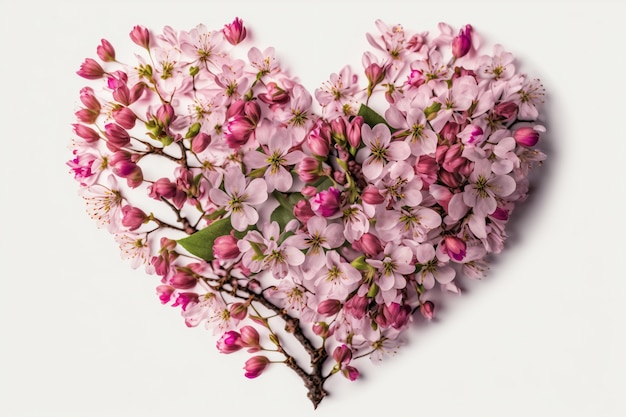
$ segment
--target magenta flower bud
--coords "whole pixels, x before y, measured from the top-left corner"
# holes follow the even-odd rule
[[[258,98],[265,103],[271,106],[288,103],[290,99],[289,93],[285,90],[280,87],[274,82],[269,82],[266,87],[268,92],[264,93],[258,94]]]
[[[244,104],[243,111],[245,115],[250,121],[250,122],[256,126],[259,121],[261,117],[261,109],[256,101],[246,101]]]
[[[130,144],[130,136],[127,131],[120,126],[114,123],[110,123],[105,125],[105,136],[107,140],[106,144],[107,144],[108,149],[114,152]]]
[[[129,231],[133,231],[139,228],[143,224],[147,221],[148,216],[139,208],[127,205],[122,207],[122,212],[123,216],[122,221],[122,225],[129,228]]]
[[[80,90],[80,99],[87,109],[95,113],[99,114],[101,109],[101,105],[95,96],[92,88],[89,87],[85,87]]]
[[[315,128],[311,132],[306,139],[306,143],[313,155],[321,157],[327,157],[329,153],[330,149],[330,139],[321,133],[320,129]]]
[[[306,186],[302,188],[301,192],[304,196],[308,197],[312,197],[316,195],[317,193],[317,191],[315,187],[313,186]]]
[[[521,127],[515,131],[513,136],[517,143],[522,146],[531,147],[536,145],[538,141],[540,136],[539,132],[530,127]]]
[[[457,172],[460,167],[466,163],[467,159],[462,156],[463,150],[463,145],[460,143],[456,143],[448,148],[445,153],[442,163],[442,167],[447,171],[453,173]]]
[[[189,304],[197,303],[199,299],[199,295],[195,293],[191,292],[184,292],[182,293],[178,293],[175,302],[171,306],[174,307],[180,306],[184,312]]]
[[[97,48],[97,54],[102,61],[106,62],[110,62],[115,61],[115,51],[113,47],[110,42],[105,39],[101,39],[101,44]]]
[[[460,58],[464,56],[469,52],[472,45],[471,37],[471,33],[472,29],[471,25],[466,25],[465,28],[460,30],[458,35],[452,40],[452,55],[456,58]]]
[[[296,171],[303,182],[308,183],[316,182],[319,178],[320,168],[320,163],[316,158],[306,156],[296,165]]]
[[[483,129],[479,126],[471,124],[468,124],[457,136],[464,144],[469,145],[477,145],[481,143],[485,139]]]
[[[129,105],[135,102],[140,99],[144,92],[146,88],[146,85],[142,82],[140,82],[136,84],[130,89],[130,100],[128,104],[126,105]]]
[[[167,304],[171,299],[171,297],[175,289],[172,287],[168,285],[159,285],[156,289],[157,294],[162,304]]]
[[[82,64],[77,72],[78,75],[86,79],[99,79],[103,77],[105,73],[104,69],[94,60],[90,58],[86,58]]]
[[[383,203],[385,199],[380,193],[377,187],[372,185],[367,185],[363,190],[361,196],[362,199],[365,203],[375,205]]]
[[[169,279],[169,284],[177,289],[190,289],[195,287],[197,282],[196,276],[192,275],[191,271],[186,269],[178,268],[176,273]]]
[[[163,104],[157,109],[156,116],[157,120],[164,126],[169,126],[170,123],[176,119],[176,116],[173,107],[169,104]]]
[[[178,190],[176,184],[172,182],[167,178],[164,177],[157,180],[149,187],[149,196],[154,199],[159,200],[162,198],[166,198],[168,199],[173,198],[176,194]]]
[[[334,187],[329,187],[329,189],[318,193],[314,198],[310,200],[311,208],[317,215],[324,217],[331,217],[338,213],[340,208],[340,191]]]
[[[410,306],[397,304],[399,303],[392,302],[390,305],[383,304],[381,309],[375,320],[382,328],[392,327],[395,329],[399,329],[405,326],[408,322],[411,316],[411,310]]]
[[[249,359],[245,362],[244,368],[246,377],[252,379],[260,376],[265,369],[269,365],[270,361],[267,357],[263,356],[256,356]]]
[[[363,116],[355,116],[352,120],[347,127],[347,139],[351,146],[355,148],[359,147],[361,143],[361,128],[364,122]]]
[[[375,86],[384,80],[386,69],[375,63],[371,63],[370,65],[365,68],[365,74],[371,88]]]
[[[242,303],[238,302],[239,303],[233,303],[230,307],[229,314],[230,312],[230,317],[236,320],[242,320],[246,318],[247,316],[247,311],[248,309],[246,305]]]
[[[343,368],[341,372],[344,376],[345,377],[351,381],[355,381],[359,376],[360,375],[358,369],[352,366],[348,365]]]
[[[497,104],[494,108],[494,114],[500,118],[508,121],[513,119],[517,113],[518,109],[518,105],[512,101],[502,102]]]
[[[242,346],[248,348],[248,352],[252,353],[260,350],[261,348],[259,340],[259,334],[255,328],[251,326],[244,326],[240,329],[241,337],[240,344],[241,342]]]
[[[332,355],[334,360],[341,365],[347,365],[352,359],[352,351],[347,345],[343,344],[341,346],[337,346],[334,350]]]
[[[416,162],[415,169],[416,173],[424,183],[426,189],[437,180],[437,174],[439,167],[436,160],[432,157],[424,155],[421,155]]]
[[[149,49],[150,43],[150,35],[149,31],[145,27],[137,25],[132,30],[129,35],[132,41],[136,44],[146,49]]]
[[[435,306],[431,301],[426,301],[421,304],[419,308],[420,312],[424,318],[430,320],[434,318]]]
[[[236,258],[241,254],[237,245],[238,241],[233,235],[229,234],[227,235],[219,236],[214,240],[213,251],[215,258],[222,261],[227,260],[231,260]]]
[[[246,38],[247,32],[246,28],[244,27],[242,19],[236,17],[233,22],[224,26],[223,33],[226,39],[230,44],[235,45],[239,44]]]
[[[354,241],[352,244],[353,249],[360,251],[371,257],[374,257],[382,252],[383,252],[383,247],[379,239],[374,235],[368,232],[367,232],[362,235],[360,239]]]
[[[452,173],[444,170],[441,170],[438,177],[441,182],[449,187],[454,189],[460,186],[463,179],[460,175],[456,173]]]
[[[237,149],[246,143],[254,131],[256,125],[250,121],[246,116],[235,116],[227,122],[224,133],[224,138],[229,148],[233,149]]]
[[[113,91],[112,95],[114,100],[122,105],[127,106],[131,104],[131,94],[126,84],[121,84],[116,87]]]
[[[344,306],[344,311],[356,319],[359,320],[365,317],[369,303],[369,300],[365,297],[355,295],[347,301]]]
[[[443,246],[444,252],[448,254],[452,258],[457,261],[461,261],[465,258],[466,254],[466,244],[463,240],[458,237],[450,235],[445,236],[442,244]]]
[[[342,307],[342,303],[338,300],[332,299],[326,299],[319,303],[317,310],[318,313],[326,317],[335,315],[340,311]]]
[[[344,117],[339,117],[333,120],[332,120],[330,124],[331,128],[331,133],[332,137],[337,139],[342,140],[346,138],[346,121]]]
[[[311,218],[315,216],[315,213],[313,212],[309,203],[307,200],[300,200],[295,204],[293,209],[294,215],[298,220],[304,224]]]
[[[413,69],[407,78],[407,82],[406,83],[416,88],[422,85],[426,82],[426,78],[421,70],[417,70]]]
[[[329,325],[324,322],[317,322],[312,325],[312,329],[314,333],[318,336],[323,338],[327,338],[329,335]]]
[[[127,107],[119,107],[114,109],[112,113],[113,118],[115,122],[125,129],[131,129],[135,126],[136,120],[136,116],[132,110]]]
[[[226,331],[216,343],[217,350],[221,353],[228,354],[236,352],[243,348],[240,343],[240,334],[235,331]]]
[[[210,145],[212,140],[211,136],[201,131],[199,134],[192,138],[191,143],[191,150],[195,153],[201,153]]]
[[[460,125],[454,122],[447,122],[443,127],[440,133],[440,134],[445,140],[449,142],[454,143],[458,134],[460,131]]]
[[[73,128],[75,134],[87,142],[94,142],[100,139],[100,135],[97,131],[81,124],[72,124]]]
[[[489,216],[497,220],[503,221],[507,221],[509,217],[509,213],[506,209],[499,207],[497,207],[495,211],[491,214]]]
[[[82,123],[90,124],[94,124],[96,121],[99,115],[99,113],[94,112],[88,109],[81,109],[74,113],[78,120]]]

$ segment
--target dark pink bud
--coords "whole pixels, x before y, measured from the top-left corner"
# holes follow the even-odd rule
[[[163,104],[157,109],[156,116],[157,120],[164,126],[168,126],[172,121],[176,119],[176,116],[173,107],[169,104]]]
[[[383,247],[379,239],[374,235],[368,232],[363,234],[360,239],[354,241],[352,245],[355,250],[360,251],[371,257],[374,257],[379,254],[383,251]]]
[[[340,208],[340,191],[334,187],[328,188],[330,189],[319,192],[314,198],[310,200],[311,208],[314,213],[323,217],[331,217],[338,213]]]
[[[297,219],[301,222],[305,224],[310,218],[315,216],[315,213],[313,212],[309,203],[307,200],[299,200],[294,206],[294,214]]]
[[[178,190],[176,184],[171,182],[168,178],[160,178],[153,183],[149,188],[149,196],[154,199],[159,200],[162,198],[166,198],[168,199],[173,198],[176,194]]]
[[[133,231],[137,229],[147,220],[148,216],[139,208],[128,205],[122,207],[122,212],[123,216],[122,221],[122,225],[129,228],[130,231]]]
[[[407,84],[408,84],[414,87],[418,87],[422,85],[426,82],[426,78],[424,75],[422,71],[413,69],[410,73],[407,79]]]
[[[344,311],[358,320],[362,319],[365,315],[369,304],[369,300],[365,297],[355,295],[346,302],[344,306]]]
[[[426,40],[424,36],[420,34],[415,34],[408,40],[407,45],[407,49],[408,47],[411,51],[418,52],[426,42]]]
[[[365,68],[365,74],[371,88],[384,80],[386,69],[375,63],[371,63],[368,67]]]
[[[259,121],[261,117],[261,109],[256,101],[246,101],[243,110],[245,115],[255,126]]]
[[[241,303],[233,303],[230,307],[230,317],[236,320],[242,320],[246,318],[247,314],[247,307],[245,304]]]
[[[317,193],[317,191],[315,187],[311,186],[306,186],[302,188],[301,192],[304,196],[308,197],[312,197],[316,195]]]
[[[240,43],[246,38],[247,32],[245,28],[241,19],[237,17],[232,23],[226,24],[223,30],[224,35],[227,41],[232,45],[236,45]]]
[[[131,129],[135,126],[136,120],[136,116],[133,111],[126,107],[119,107],[114,109],[112,113],[114,121],[125,129]]]
[[[442,245],[445,252],[452,258],[457,261],[461,261],[465,258],[466,254],[466,244],[463,240],[458,237],[450,235],[444,237]]]
[[[214,240],[213,251],[215,257],[219,260],[229,260],[237,258],[241,254],[237,245],[237,240],[233,235],[228,234],[228,235],[219,236]]]
[[[461,29],[458,35],[453,39],[452,44],[452,55],[456,58],[460,58],[464,56],[469,52],[472,45],[471,38],[471,33],[472,29],[471,25],[466,25],[465,28]]]
[[[517,113],[518,109],[518,105],[511,101],[502,102],[497,104],[494,108],[494,114],[500,118],[507,121],[513,119]]]
[[[175,274],[170,278],[169,283],[172,286],[177,289],[190,289],[196,287],[197,280],[195,276],[188,270],[179,268]]]
[[[256,125],[250,121],[246,116],[235,116],[227,122],[224,133],[224,138],[228,147],[232,149],[237,149],[246,143],[254,131]]]
[[[320,162],[316,159],[312,157],[305,157],[296,165],[296,170],[301,180],[306,183],[311,183],[317,181],[320,177],[319,178],[320,170]]]
[[[265,369],[269,365],[270,361],[267,357],[263,356],[256,356],[249,359],[245,362],[244,368],[246,377],[252,379],[260,376]]]
[[[289,94],[286,90],[283,89],[274,82],[269,82],[266,87],[268,92],[264,93],[258,94],[258,98],[265,103],[271,106],[279,104],[283,104],[288,103],[290,99]]]
[[[131,88],[130,93],[130,103],[128,104],[131,104],[135,102],[140,99],[143,94],[146,87],[147,86],[143,83],[137,83]]]
[[[377,187],[371,185],[367,185],[363,190],[361,196],[362,199],[365,203],[375,205],[383,203],[385,199],[380,193]]]
[[[97,54],[102,61],[106,62],[110,62],[115,61],[115,51],[113,47],[110,42],[105,39],[101,39],[101,44],[97,48]]]
[[[126,84],[121,84],[116,87],[113,91],[112,95],[115,101],[125,106],[130,105],[132,101],[131,98],[131,94]]]
[[[441,162],[442,167],[447,171],[453,173],[457,172],[462,165],[466,163],[467,159],[462,156],[463,150],[463,145],[460,143],[456,143],[448,148]]]
[[[81,124],[72,124],[73,128],[75,134],[83,139],[87,142],[94,142],[100,139],[100,135],[97,131]]]
[[[156,289],[158,297],[162,304],[167,304],[171,299],[171,297],[175,289],[172,287],[168,285],[159,285]]]
[[[503,221],[507,221],[509,217],[509,213],[506,209],[499,207],[497,207],[495,211],[491,214],[489,216],[497,220]]]
[[[312,329],[315,334],[323,338],[327,338],[329,335],[329,325],[324,322],[317,322],[312,325]]]
[[[336,314],[340,311],[342,307],[342,303],[338,300],[332,299],[327,299],[321,302],[320,302],[317,308],[317,312],[322,315],[327,317],[332,316]]]
[[[132,41],[136,44],[146,49],[149,49],[150,43],[150,35],[149,31],[145,27],[137,25],[132,30],[129,35]]]
[[[355,148],[359,147],[361,143],[361,128],[364,122],[363,116],[355,116],[347,127],[347,139],[351,146]]]
[[[435,310],[435,305],[430,301],[426,301],[421,304],[419,308],[420,312],[423,316],[424,317],[429,320],[433,319]]]
[[[463,179],[460,175],[456,173],[452,173],[444,170],[441,170],[438,177],[440,181],[449,187],[453,189],[459,187]]]
[[[198,302],[199,296],[198,294],[191,292],[185,292],[181,293],[178,293],[175,302],[171,306],[174,307],[180,306],[184,312],[189,304],[193,304]]]
[[[93,90],[89,87],[83,87],[80,92],[80,98],[81,102],[85,105],[86,109],[99,114],[101,109],[101,105],[95,96]]]
[[[261,348],[259,340],[259,334],[255,328],[251,326],[244,326],[240,329],[241,337],[241,342],[242,346],[248,348],[248,352],[252,353],[260,350]]]
[[[514,138],[518,144],[523,146],[530,147],[535,146],[538,141],[540,136],[539,132],[530,127],[522,127],[517,129],[514,134]]]
[[[105,136],[107,140],[107,145],[108,149],[114,152],[130,144],[130,136],[126,130],[120,126],[114,123],[110,123],[105,125]]]
[[[332,355],[334,360],[341,365],[347,365],[352,359],[352,351],[347,345],[343,344],[341,346],[337,346],[334,350]]]
[[[345,377],[351,381],[355,381],[359,376],[360,375],[358,369],[352,366],[348,365],[343,368],[341,372],[344,376]]]
[[[242,349],[240,342],[241,335],[235,331],[226,331],[222,336],[216,343],[217,350],[221,353],[229,354],[238,351]]]
[[[76,112],[75,111],[75,115],[80,122],[88,124],[94,124],[96,121],[99,115],[99,113],[94,112],[88,109],[81,109]]]
[[[344,117],[339,117],[333,120],[332,120],[330,124],[332,137],[338,140],[344,140],[346,137],[346,121]]]
[[[311,151],[313,155],[323,157],[327,157],[329,153],[330,149],[330,137],[326,135],[322,128],[315,128],[310,133],[306,140],[307,145]]]
[[[81,65],[77,73],[80,76],[87,79],[98,79],[102,78],[105,74],[104,69],[94,60],[90,58],[86,58],[84,62]]]
[[[440,133],[441,136],[447,141],[453,144],[456,140],[457,136],[460,131],[460,125],[454,122],[447,122],[442,129]]]
[[[132,159],[133,155],[125,151],[117,151],[110,157],[110,165],[114,174],[122,178],[127,179],[127,182],[130,187],[135,188],[143,183],[143,174],[141,169]]]
[[[423,182],[426,184],[425,188],[427,188],[437,180],[437,172],[439,169],[437,162],[433,157],[423,155],[419,157],[415,166],[415,171]]]
[[[211,136],[201,131],[199,134],[192,138],[191,143],[191,148],[194,153],[200,153],[204,151],[210,144],[212,140]]]

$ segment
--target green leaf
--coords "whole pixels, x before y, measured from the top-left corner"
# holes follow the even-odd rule
[[[181,239],[176,241],[190,253],[207,261],[211,261],[214,260],[213,247],[215,239],[221,236],[228,235],[233,229],[229,218],[224,218],[214,222],[205,228],[187,237]]]
[[[381,124],[381,123],[387,125],[390,129],[392,133],[396,130],[391,128],[383,117],[371,108],[363,104],[362,104],[358,111],[358,115],[363,117],[365,123],[372,128],[376,125]]]
[[[293,219],[295,219],[293,212],[293,208],[291,209],[285,207],[280,204],[272,213],[270,217],[270,222],[276,221],[279,225],[281,231],[283,231],[287,223]]]

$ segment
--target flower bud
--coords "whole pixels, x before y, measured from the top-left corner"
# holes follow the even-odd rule
[[[338,300],[332,299],[327,299],[321,302],[320,302],[317,308],[317,312],[322,315],[327,317],[332,316],[336,314],[340,311],[342,307],[342,303]]]
[[[101,44],[97,48],[97,54],[102,61],[106,62],[110,62],[115,61],[115,51],[113,47],[110,42],[105,39],[101,39]]]
[[[502,102],[497,104],[494,108],[494,114],[498,117],[506,121],[512,120],[515,116],[518,110],[518,105],[512,101]]]
[[[136,120],[136,116],[132,110],[127,107],[119,107],[114,109],[112,113],[113,118],[115,122],[125,129],[132,129],[135,125]]]
[[[283,89],[274,82],[270,82],[266,84],[267,93],[258,94],[258,98],[262,101],[267,104],[271,107],[279,104],[283,104],[288,103],[290,99],[289,94],[286,90]]]
[[[169,126],[172,121],[176,119],[176,114],[175,116],[174,108],[169,104],[163,104],[157,109],[156,116],[157,120],[164,126]]]
[[[471,33],[472,29],[471,25],[466,25],[465,28],[461,29],[456,37],[452,41],[452,55],[456,58],[460,58],[466,55],[469,51],[472,45],[471,37]]]
[[[244,326],[240,329],[241,337],[241,342],[242,346],[248,348],[248,352],[252,353],[260,350],[261,348],[259,340],[259,334],[255,328],[251,326]]]
[[[332,355],[334,360],[341,365],[347,365],[352,359],[352,351],[347,345],[343,344],[341,346],[337,346],[334,350]]]
[[[230,44],[235,45],[239,44],[246,38],[247,32],[246,28],[244,27],[242,19],[236,17],[233,22],[224,26],[223,33],[226,39]]]
[[[382,67],[376,63],[372,63],[365,68],[365,74],[370,86],[370,89],[378,84],[384,80],[386,69]]]
[[[320,163],[316,158],[306,156],[300,161],[296,167],[296,170],[301,180],[306,183],[313,183],[319,179],[320,167]]]
[[[327,157],[329,153],[330,149],[330,139],[320,128],[316,128],[311,131],[306,140],[307,145],[311,151],[313,155],[321,157]]]
[[[343,368],[341,372],[344,376],[345,377],[351,381],[355,381],[359,376],[360,375],[358,369],[352,366],[348,365]]]
[[[315,216],[315,213],[313,212],[309,203],[307,200],[299,200],[294,206],[294,214],[297,219],[304,224],[311,218]]]
[[[426,78],[421,70],[412,69],[407,79],[406,83],[416,88],[422,85],[426,82]]]
[[[383,203],[385,199],[380,193],[377,187],[371,185],[367,185],[363,190],[361,196],[362,199],[365,203],[375,205]]]
[[[426,301],[421,304],[419,308],[420,312],[423,316],[425,318],[429,320],[433,319],[434,316],[435,306],[431,301]]]
[[[139,208],[128,205],[122,207],[122,212],[123,216],[122,221],[122,225],[129,228],[129,231],[133,231],[137,229],[147,220],[148,216]]]
[[[445,253],[453,259],[457,261],[461,261],[465,258],[466,254],[466,244],[463,240],[456,236],[448,235],[444,237],[442,245]]]
[[[318,336],[323,338],[327,338],[329,335],[329,327],[327,323],[323,322],[317,322],[312,325],[312,329],[314,333]]]
[[[78,75],[86,79],[99,79],[103,77],[105,73],[104,69],[94,60],[90,58],[86,58],[82,64],[77,72]]]
[[[355,116],[352,120],[347,126],[347,139],[351,146],[357,149],[361,143],[361,128],[364,122],[364,118],[361,116]]]
[[[75,134],[87,142],[94,142],[100,139],[100,135],[97,131],[81,124],[72,124],[73,128]]]
[[[80,98],[81,102],[85,105],[86,109],[94,113],[99,114],[101,109],[101,106],[94,94],[94,90],[89,87],[85,87],[80,90]]]
[[[268,358],[264,356],[256,356],[246,360],[244,368],[246,377],[252,379],[257,377],[261,375],[270,362]]]
[[[366,297],[362,297],[358,295],[355,295],[347,301],[344,306],[344,311],[356,319],[359,320],[365,317],[369,303],[369,301]]]
[[[227,354],[233,353],[242,349],[240,342],[241,335],[235,331],[226,331],[217,342],[216,346],[219,352]]]
[[[175,272],[171,278],[170,276],[169,283],[170,285],[177,289],[190,289],[196,287],[197,280],[191,273],[191,272],[185,269],[178,268],[176,274]]]
[[[236,259],[240,255],[240,251],[237,245],[238,241],[233,235],[229,234],[227,235],[219,236],[214,240],[213,251],[215,258],[222,261]]]
[[[149,31],[145,27],[137,25],[132,30],[129,35],[132,41],[136,44],[146,49],[149,49],[150,43],[150,35]]]
[[[451,143],[454,143],[458,134],[460,131],[460,125],[454,122],[447,122],[443,127],[440,133],[441,136],[447,141]]]
[[[517,129],[514,134],[514,138],[518,144],[523,146],[530,147],[535,146],[539,139],[540,135],[538,131],[530,127],[522,127]]]
[[[127,131],[120,126],[114,123],[110,123],[105,125],[105,136],[107,140],[106,144],[108,149],[114,152],[130,144],[130,136]]]
[[[331,217],[339,212],[340,204],[340,191],[334,187],[328,187],[330,189],[319,192],[314,198],[310,200],[311,208],[314,213],[323,217]]]
[[[415,167],[415,171],[425,185],[424,189],[426,189],[437,180],[437,172],[439,168],[436,160],[432,157],[426,155],[422,155],[417,159]]]
[[[483,130],[480,126],[469,124],[463,129],[463,131],[458,134],[457,137],[460,138],[462,143],[469,146],[474,146],[479,144],[485,139]]]
[[[353,241],[352,245],[355,250],[360,251],[371,257],[374,257],[379,254],[383,251],[383,247],[379,239],[374,235],[368,232],[367,232],[362,235],[360,239]]]
[[[191,143],[191,150],[197,154],[203,152],[210,145],[212,140],[211,136],[203,132],[201,132],[192,138]]]

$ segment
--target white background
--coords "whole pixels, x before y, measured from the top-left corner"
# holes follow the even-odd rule
[[[0,232],[1,287],[0,318],[0,415],[8,417],[54,417],[211,415],[292,416],[380,415],[471,416],[625,416],[626,363],[625,184],[626,136],[624,132],[626,47],[625,9],[619,1],[554,2],[344,1],[279,2],[275,1],[125,1],[28,2],[0,5],[0,101],[1,179]],[[460,297],[449,296],[436,321],[410,330],[407,345],[381,366],[363,365],[364,379],[352,383],[340,378],[328,381],[329,396],[314,413],[299,379],[286,367],[274,366],[257,380],[245,380],[242,369],[247,354],[221,355],[214,349],[215,338],[202,328],[186,329],[176,309],[161,305],[153,292],[158,281],[121,260],[114,239],[89,219],[65,163],[71,156],[67,150],[82,80],[74,74],[85,57],[93,57],[100,38],[108,38],[120,52],[131,45],[126,34],[138,23],[159,31],[166,24],[186,31],[201,22],[217,30],[237,16],[243,17],[259,47],[275,46],[279,59],[312,91],[347,62],[360,71],[360,56],[367,47],[365,32],[374,32],[377,17],[390,24],[401,23],[408,31],[436,31],[437,22],[446,21],[456,28],[470,22],[488,44],[501,43],[517,56],[523,70],[542,79],[547,90],[548,135],[540,146],[550,154],[532,196],[511,225],[507,250],[497,259],[487,279],[474,285],[461,281],[467,291]]]

